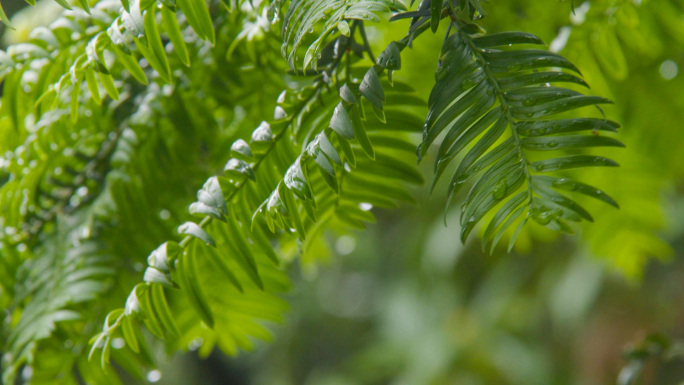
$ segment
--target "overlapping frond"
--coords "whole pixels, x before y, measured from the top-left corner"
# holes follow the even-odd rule
[[[104,0],[97,3],[89,14],[77,9],[67,11],[47,28],[40,27],[33,31],[29,42],[11,46],[4,52],[0,52],[0,78],[6,78],[3,93],[8,98],[16,97],[14,103],[8,103],[6,110],[14,119],[22,111],[16,111],[23,106],[37,104],[44,110],[66,105],[71,107],[71,116],[75,122],[79,117],[78,108],[84,95],[100,104],[107,96],[116,101],[122,92],[120,80],[131,77],[144,85],[157,76],[165,83],[172,82],[172,72],[178,67],[170,65],[169,52],[174,53],[185,67],[190,65],[189,47],[186,41],[190,28],[201,38],[214,45],[215,33],[205,0],[185,0],[176,2],[175,7],[164,4],[158,7],[156,1],[133,1]],[[32,93],[25,104],[17,95],[19,85],[31,87]],[[141,66],[141,58],[155,71],[149,72]],[[38,72],[38,78],[21,76],[27,72]],[[14,124],[21,127],[24,123],[16,118]],[[179,18],[181,10],[184,17]]]
[[[161,199],[159,176],[155,179],[139,174],[140,162],[156,161],[172,166],[159,156],[149,157],[149,151],[139,152],[138,134],[146,140],[145,146],[154,152],[156,142],[140,129],[142,116],[150,117],[143,108],[132,114],[124,108],[125,120],[118,127],[111,111],[103,112],[101,107],[93,103],[90,116],[80,119],[80,132],[70,132],[69,111],[58,109],[44,114],[46,121],[37,125],[33,139],[9,161],[10,180],[1,188],[3,230],[0,234],[3,278],[3,293],[13,293],[14,303],[6,305],[13,321],[3,329],[3,374],[5,383],[12,383],[17,371],[34,374],[24,379],[33,383],[52,383],[57,379],[64,383],[74,383],[79,376],[95,383],[119,383],[117,377],[90,366],[82,352],[88,345],[88,334],[100,321],[97,315],[108,310],[117,295],[104,287],[116,289],[111,277],[118,275],[117,284],[126,285],[125,275],[120,275],[128,266],[127,255],[160,229],[150,212]],[[135,362],[130,353],[118,350],[115,354],[119,363]],[[145,99],[164,97],[158,90],[149,89]],[[129,241],[112,249],[108,245],[118,241],[122,235]],[[113,231],[117,223],[126,223],[125,230]],[[133,374],[141,371],[138,367],[126,368]],[[23,173],[21,164],[34,164]],[[113,128],[112,132],[103,131],[101,125]],[[138,135],[131,128],[119,129],[129,125],[135,127]],[[140,180],[148,183],[143,187],[139,185]],[[13,250],[22,251],[14,257]]]
[[[462,205],[461,227],[463,240],[488,213],[498,207],[484,234],[483,247],[491,241],[493,248],[505,231],[515,224],[517,228],[511,240],[529,218],[552,229],[573,232],[567,221],[594,221],[590,214],[569,197],[561,193],[568,191],[593,197],[615,206],[615,201],[599,189],[560,175],[554,176],[547,173],[583,167],[618,165],[605,157],[585,154],[584,149],[594,147],[623,145],[608,135],[617,130],[619,124],[602,118],[580,118],[548,119],[552,116],[583,107],[611,102],[604,98],[584,95],[577,91],[556,86],[559,82],[587,86],[579,76],[579,70],[563,57],[543,50],[507,48],[511,46],[543,44],[536,36],[516,32],[487,35],[472,24],[454,22],[455,32],[446,39],[440,59],[440,66],[436,74],[437,82],[430,96],[430,110],[425,124],[424,139],[418,151],[420,157],[442,132],[446,133],[439,147],[435,168],[435,184],[457,156],[464,154],[449,182],[448,193],[450,202],[468,180],[478,177]],[[577,150],[572,154],[557,153],[559,150]]]
[[[617,206],[603,191],[561,175],[550,176],[545,173],[587,166],[614,166],[612,160],[583,153],[589,147],[622,145],[610,135],[619,125],[603,118],[548,117],[609,101],[575,91],[575,86],[586,86],[573,65],[558,55],[516,46],[542,43],[537,37],[523,33],[484,34],[477,26],[459,20],[457,14],[473,20],[485,15],[479,0],[458,2],[423,0],[417,10],[394,17],[412,19],[407,38],[391,43],[375,60],[362,22],[379,20],[378,13],[405,9],[403,3],[393,0],[292,0],[284,16],[282,51],[295,75],[315,75],[309,86],[280,94],[273,118],[263,122],[247,137],[229,145],[216,139],[231,141],[245,133],[233,131],[255,91],[239,89],[242,74],[226,70],[227,57],[235,54],[244,29],[220,40],[222,29],[232,28],[234,19],[210,14],[206,0],[103,0],[89,5],[83,0],[80,9],[69,10],[48,28],[36,29],[29,42],[0,53],[0,77],[4,80],[0,123],[15,130],[6,147],[15,150],[3,169],[11,174],[0,191],[0,204],[21,209],[4,213],[0,226],[13,231],[3,242],[14,245],[48,233],[45,225],[80,210],[100,193],[86,220],[104,228],[123,222],[120,233],[139,247],[121,246],[120,253],[144,254],[162,239],[171,239],[167,231],[150,227],[153,237],[132,224],[137,214],[160,210],[155,201],[169,183],[147,163],[182,164],[187,150],[212,152],[223,163],[230,152],[222,174],[208,178],[187,210],[197,221],[177,214],[179,238],[158,245],[148,257],[142,279],[131,291],[124,307],[108,313],[102,331],[93,338],[90,356],[104,365],[113,357],[118,364],[126,364],[114,342],[121,341],[150,362],[143,326],[174,349],[195,349],[207,355],[215,345],[228,353],[251,349],[257,340],[269,340],[268,323],[280,321],[287,306],[280,296],[290,285],[282,265],[297,253],[306,261],[319,256],[324,232],[361,229],[374,220],[372,207],[395,207],[402,202],[413,202],[409,188],[423,181],[410,160],[421,129],[424,103],[408,85],[392,81],[392,72],[401,68],[401,51],[428,27],[436,31],[442,19],[450,19],[449,31],[442,52],[418,156],[422,157],[433,142],[445,132],[438,151],[435,182],[459,159],[449,186],[449,202],[469,180],[477,178],[462,207],[462,239],[484,218],[492,216],[482,241],[493,249],[507,229],[520,229],[529,218],[556,230],[571,231],[567,221],[592,220],[591,215],[561,191],[584,194]],[[17,311],[18,326],[11,328],[11,351],[8,379],[31,358],[29,347],[49,335],[56,322],[78,316],[68,306],[90,300],[77,298],[38,310],[43,335],[30,326],[31,305]],[[63,264],[73,260],[50,254],[49,276],[80,283]],[[213,70],[195,77],[184,68],[197,62]],[[196,189],[198,174],[194,168],[182,182]],[[270,17],[276,20],[284,1],[271,2]],[[357,58],[366,56],[375,62],[372,68],[358,66]],[[577,151],[573,154],[547,158],[546,151]],[[251,54],[249,66],[261,64],[261,55]],[[3,264],[0,277],[13,275],[9,264]],[[42,282],[39,290],[60,293]],[[207,134],[220,129],[230,133],[223,136]],[[2,285],[3,292],[15,290],[15,285]],[[81,128],[77,134],[69,130],[76,122]],[[71,366],[83,365],[79,358],[72,358]],[[199,177],[215,170],[207,165]],[[82,280],[93,277],[85,267]]]
[[[18,370],[25,364],[34,365],[36,346],[43,340],[51,336],[59,322],[78,320],[81,316],[78,306],[93,299],[102,294],[105,289],[104,277],[111,277],[115,271],[112,256],[102,252],[103,248],[86,240],[82,245],[79,240],[74,240],[75,244],[65,245],[66,239],[57,250],[37,250],[35,257],[27,260],[17,269],[18,283],[15,287],[13,307],[22,307],[21,316],[8,332],[4,348],[12,354],[3,355],[3,383],[13,383]]]
[[[450,2],[442,0],[422,0],[416,10],[397,14],[392,17],[392,20],[396,20],[408,18],[412,18],[411,27],[411,31],[414,28],[427,22],[433,32],[436,32],[443,17],[448,13],[454,14],[459,13],[463,14],[470,20],[477,20],[487,15],[481,4],[481,0],[469,0],[458,2]],[[412,0],[410,3],[412,7],[416,0]]]
[[[0,191],[0,204],[4,209],[2,223],[7,230],[0,239],[12,244],[27,242],[34,245],[37,235],[41,233],[46,224],[50,224],[60,212],[73,212],[85,203],[89,202],[99,193],[114,150],[121,135],[120,129],[114,128],[109,132],[102,130],[100,124],[112,122],[112,111],[95,106],[90,110],[91,116],[84,118],[79,132],[72,132],[67,128],[72,126],[68,111],[60,109],[45,113],[42,118],[35,126],[35,133],[19,146],[8,160],[6,170],[12,176]],[[28,163],[31,167],[23,168]]]
[[[295,238],[300,238],[300,252],[305,255],[326,230],[364,228],[364,222],[374,221],[371,207],[393,207],[402,201],[413,201],[405,186],[422,182],[422,176],[404,158],[413,152],[410,132],[419,132],[421,100],[412,96],[410,87],[398,84],[386,91],[378,74],[386,68],[398,69],[397,57],[392,57],[389,63],[363,69],[361,83],[350,82],[340,87],[339,94],[329,92],[328,76],[320,77],[313,85],[298,92],[285,91],[279,98],[274,121],[264,122],[252,133],[250,141],[238,140],[231,145],[231,158],[226,164],[223,175],[209,178],[197,195],[198,201],[190,205],[190,212],[202,218],[199,222],[186,222],[177,229],[185,238],[179,242],[165,242],[150,255],[144,281],[131,292],[126,308],[111,313],[103,331],[94,339],[93,350],[101,347],[105,362],[111,339],[120,333],[133,348],[138,343],[134,333],[126,331],[130,324],[142,322],[155,336],[177,338],[184,341],[200,336],[210,346],[214,340],[228,353],[251,348],[250,338],[269,338],[262,322],[278,320],[283,306],[276,295],[288,286],[282,271],[277,268],[283,260],[282,253]],[[159,285],[169,287],[170,297],[189,304],[195,311],[194,320],[175,326],[174,308],[162,295],[153,295]],[[393,108],[384,109],[385,98],[395,101]],[[253,312],[248,304],[262,304],[259,312]],[[210,328],[199,328],[198,320]]]
[[[410,137],[403,137],[402,131],[412,132],[420,125],[414,110],[420,107],[420,100],[404,97],[403,92],[411,92],[407,86],[397,84],[391,94],[398,102],[385,112],[383,106],[385,93],[375,69],[369,68],[360,85],[344,85],[340,90],[341,101],[335,106],[331,105],[323,114],[332,117],[327,127],[314,120],[306,135],[313,138],[284,174],[284,178],[261,205],[255,215],[256,220],[263,218],[272,232],[277,228],[287,231],[294,229],[303,242],[309,233],[320,233],[320,223],[335,219],[352,228],[364,228],[363,222],[374,221],[369,211],[373,206],[386,207],[395,207],[398,201],[413,201],[398,181],[421,184],[422,178],[412,165],[405,162],[403,157],[411,147]],[[369,105],[381,112],[380,119],[387,119],[387,124],[369,115],[363,120],[364,110],[363,103],[367,99]]]
[[[83,225],[72,231],[87,238],[89,244],[101,245],[126,239],[112,254],[116,256],[105,265],[115,270],[118,278],[114,289],[130,289],[129,275],[137,255],[151,248],[150,240],[168,238],[169,234],[160,225],[160,216],[175,216],[174,209],[163,204],[176,205],[178,187],[196,181],[196,174],[206,175],[207,164],[196,161],[203,153],[183,153],[216,139],[218,132],[218,121],[232,116],[236,99],[246,106],[260,94],[225,93],[226,84],[235,84],[239,66],[232,70],[219,69],[228,58],[207,49],[208,44],[193,37],[187,27],[182,27],[189,57],[212,71],[187,71],[181,57],[167,56],[175,77],[173,85],[165,85],[137,54],[134,44],[129,41],[131,60],[143,70],[146,81],[141,83],[119,61],[118,51],[101,50],[119,100],[106,97],[107,89],[97,80],[101,69],[95,69],[95,84],[87,83],[89,65],[76,66],[92,38],[120,16],[114,9],[121,9],[118,3],[102,2],[93,7],[91,16],[77,10],[65,12],[50,29],[34,34],[29,42],[10,46],[3,58],[3,89],[0,119],[2,142],[0,201],[2,205],[0,220],[1,262],[3,307],[11,305],[4,300],[22,284],[14,277],[17,266],[28,265],[40,256],[33,249],[37,244],[42,246],[40,255],[55,262],[46,269],[57,273],[65,253],[56,253],[53,245],[64,237],[56,232],[56,220],[75,222]],[[100,316],[120,302],[120,293],[92,290],[88,299],[63,305],[44,301],[45,295],[35,296],[11,309],[13,323],[3,328],[3,374],[9,378],[19,370],[24,373],[34,372],[31,383],[49,383],[57,378],[66,383],[77,381],[79,377],[94,383],[119,383],[118,377],[90,367],[82,352]],[[252,296],[234,311],[222,314],[218,319],[232,319],[255,311],[272,320],[283,311],[284,303]],[[24,326],[32,313],[44,312],[46,317],[66,307],[71,318],[61,318],[56,327],[43,328],[40,334],[24,333]],[[141,374],[140,359],[131,359],[131,351],[114,348],[111,352],[112,358],[132,374]],[[223,25],[219,33],[232,36],[239,33],[240,24]],[[24,345],[8,345],[5,336],[21,334]],[[71,339],[73,350],[61,346],[64,337],[83,336],[85,341]],[[250,59],[238,48],[230,59],[238,63]],[[153,365],[147,349],[140,347],[143,366]],[[172,53],[173,39],[162,35],[163,50]],[[172,176],[165,175],[152,165],[160,165],[180,172]],[[92,276],[93,282],[102,284],[109,276]],[[224,52],[231,41],[223,39],[217,46]],[[29,250],[16,258],[12,258],[14,250]],[[255,310],[250,303],[261,303],[263,308]],[[284,276],[280,273],[281,287],[287,286]],[[82,78],[72,85],[71,75]],[[204,282],[212,281],[208,274],[202,277]],[[191,134],[192,127],[202,127]],[[84,267],[74,263],[75,270]],[[51,290],[47,285],[39,290]]]
[[[380,21],[378,13],[385,13],[391,10],[404,10],[403,4],[396,0],[354,0],[350,1],[336,0],[292,0],[283,18],[282,34],[283,38],[282,53],[287,58],[293,70],[300,61],[298,49],[303,44],[307,44],[307,48],[301,61],[304,71],[311,65],[315,70],[319,59],[322,55],[322,49],[327,38],[336,31],[345,36],[350,36],[353,31],[355,21]]]
[[[103,16],[100,12],[105,8],[115,7],[120,8],[126,12],[131,19],[124,21],[127,23],[133,22],[139,24],[133,28],[144,28],[145,34],[154,33],[154,27],[143,23],[140,17],[140,12],[146,9],[153,9],[157,7],[157,0],[102,0],[97,2],[91,11],[92,1],[86,0],[78,0],[78,4],[81,10],[90,15],[99,18]],[[175,13],[177,9],[183,13],[187,21],[201,38],[214,42],[214,34],[208,7],[206,0],[179,0],[172,3],[162,2],[164,7],[167,7],[166,11]],[[0,21],[11,28],[13,28],[3,9],[0,3]],[[75,9],[71,5],[69,0],[53,0],[67,10],[71,11]],[[36,4],[35,0],[27,0],[25,1],[34,7]],[[164,28],[168,27],[167,19],[164,23]],[[176,36],[168,36],[176,42]],[[170,34],[176,32],[167,30]]]

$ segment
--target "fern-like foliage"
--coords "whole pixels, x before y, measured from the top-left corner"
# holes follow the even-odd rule
[[[184,37],[188,32],[188,26],[202,39],[214,45],[215,33],[207,5],[204,0],[184,0],[176,2],[174,7],[164,3],[158,7],[156,1],[127,0],[122,2],[115,0],[105,0],[97,3],[91,11],[86,0],[81,3],[90,14],[78,10],[67,11],[48,28],[42,27],[34,30],[29,43],[10,47],[0,63],[0,77],[8,76],[4,89],[16,98],[17,83],[32,62],[39,60],[49,60],[49,65],[42,65],[43,75],[32,90],[38,97],[26,98],[34,102],[24,103],[18,98],[7,106],[7,110],[15,120],[15,124],[20,126],[24,124],[17,119],[19,106],[39,103],[49,109],[66,104],[71,105],[71,116],[75,123],[79,116],[78,108],[86,88],[90,97],[100,105],[106,96],[116,101],[120,99],[120,79],[130,76],[143,85],[147,85],[152,74],[144,70],[139,63],[142,57],[164,82],[171,83],[172,70],[166,48],[167,42],[171,43],[169,52],[173,52],[184,65],[190,66],[189,49]],[[182,11],[183,16],[180,23],[178,18]],[[60,3],[70,8],[65,2]]]
[[[206,71],[187,71],[182,55],[166,56],[174,77],[172,86],[143,58],[132,39],[133,29],[118,23],[131,15],[117,1],[102,1],[91,8],[91,15],[77,10],[66,10],[49,29],[41,28],[33,33],[28,42],[11,46],[2,55],[3,90],[0,117],[3,154],[0,193],[1,211],[0,224],[2,291],[2,305],[7,315],[2,326],[3,383],[14,383],[17,375],[31,383],[77,382],[79,377],[91,383],[119,383],[117,377],[87,363],[88,338],[102,323],[104,314],[121,302],[120,286],[130,289],[134,284],[129,277],[135,268],[135,256],[152,248],[149,240],[169,238],[170,234],[159,226],[159,211],[176,218],[174,210],[169,211],[169,185],[183,186],[197,181],[196,174],[206,175],[207,166],[196,160],[202,153],[183,153],[206,142],[215,142],[219,117],[232,115],[236,99],[246,105],[260,94],[226,94],[227,85],[236,83],[235,71],[226,71],[226,58],[207,49],[209,44],[195,36],[183,16],[178,21],[186,53],[192,62],[201,62]],[[143,379],[142,367],[154,365],[148,349],[141,343],[137,357],[131,357],[132,350],[115,349],[110,353],[119,366]],[[69,255],[81,256],[79,243],[88,244],[88,255],[111,255],[99,266],[108,268],[108,274],[89,275],[89,264]],[[262,318],[277,319],[284,306],[281,300],[271,302],[255,296],[252,300],[263,304]],[[158,39],[165,53],[176,51],[169,28]],[[235,36],[245,15],[239,14],[234,25],[224,24],[217,33]],[[117,25],[121,44],[106,43],[107,28]],[[150,164],[164,164],[165,169],[181,170],[177,176],[157,172]],[[249,59],[237,48],[231,58],[234,64]],[[225,53],[231,39],[224,38],[216,47]],[[126,238],[127,242],[112,249],[107,246]],[[152,8],[157,19],[165,9]],[[191,135],[188,127],[203,127]],[[141,33],[134,36],[148,45]],[[131,2],[129,10],[134,13],[136,4]],[[63,241],[79,239],[74,245]]]
[[[154,365],[148,333],[164,341],[168,350],[198,349],[205,356],[216,346],[229,354],[253,348],[255,341],[271,339],[267,324],[280,321],[287,305],[280,296],[290,286],[284,267],[297,254],[305,266],[325,255],[324,233],[361,229],[374,220],[373,207],[390,208],[414,202],[409,189],[423,180],[412,161],[423,125],[425,130],[418,157],[445,131],[437,156],[435,183],[464,152],[449,184],[449,201],[453,200],[467,180],[479,176],[463,204],[462,239],[487,215],[493,216],[482,240],[493,248],[508,228],[520,228],[530,218],[557,230],[570,231],[567,221],[591,220],[589,213],[559,191],[570,190],[618,205],[602,191],[563,176],[553,177],[542,174],[582,166],[615,166],[611,160],[582,153],[554,158],[541,157],[542,152],[621,144],[605,134],[617,130],[617,124],[606,119],[574,118],[547,120],[547,116],[608,101],[550,84],[563,83],[585,85],[576,68],[562,57],[541,50],[517,49],[517,45],[542,43],[527,33],[484,34],[472,21],[485,15],[479,0],[456,2],[423,0],[416,10],[399,14],[394,19],[412,18],[406,37],[391,44],[375,58],[363,22],[380,20],[379,14],[406,10],[401,2],[390,0],[302,0],[261,2],[256,9],[242,2],[125,0],[79,1],[82,10],[71,8],[70,2],[55,0],[67,9],[50,28],[38,28],[28,41],[0,53],[0,78],[4,79],[0,124],[12,129],[4,146],[11,150],[0,175],[1,226],[9,233],[2,236],[1,291],[13,294],[12,304],[0,299],[12,317],[3,331],[3,373],[9,384],[22,368],[44,368],[45,376],[72,380],[71,368],[88,381],[117,383],[116,375],[106,380],[102,370],[86,370],[80,354],[39,360],[35,356],[56,350],[50,337],[57,333],[81,336],[92,333],[94,322],[105,325],[91,340],[90,358],[105,367],[110,360],[139,376],[141,366]],[[409,85],[393,81],[392,74],[402,66],[401,52],[426,30],[438,30],[441,20],[450,20],[426,120],[423,101]],[[282,22],[282,53],[297,84],[280,94],[271,118],[253,89],[240,89],[244,68],[263,68],[259,78],[272,77],[263,88],[282,87],[281,67],[264,57],[250,38],[270,31],[262,13],[267,6],[273,23],[279,23],[280,9],[287,6]],[[166,185],[182,185],[189,196],[209,174],[186,213],[163,210],[177,225],[177,235],[159,228],[149,216],[158,214]],[[99,312],[79,324],[84,308],[107,295],[122,307],[106,314]],[[239,129],[245,106],[257,115],[249,122],[264,120],[250,133]],[[205,151],[225,165],[220,173],[213,165],[199,166]],[[162,175],[148,165],[160,163],[174,172],[182,168],[188,175]],[[110,276],[125,271],[139,277],[112,284]],[[128,241],[116,251],[104,246],[117,235]],[[100,257],[112,254],[124,262],[116,266]],[[135,271],[136,265],[151,250],[143,271]],[[74,292],[83,285],[90,289],[87,297]],[[80,227],[63,227],[69,221],[87,224]],[[263,46],[270,48],[275,39],[269,34]],[[15,277],[26,269],[26,284]],[[189,198],[175,196],[164,201],[185,201]],[[74,341],[80,353],[86,342]],[[77,240],[71,248],[64,240]]]
[[[617,131],[618,124],[605,119],[587,118],[550,119],[548,117],[582,107],[611,102],[601,97],[583,95],[575,90],[554,86],[560,82],[587,86],[579,76],[579,70],[563,57],[543,50],[507,48],[513,46],[543,44],[538,37],[525,33],[512,32],[487,35],[477,26],[456,19],[450,25],[455,31],[445,39],[436,76],[437,81],[429,100],[430,110],[425,124],[424,139],[417,152],[421,158],[440,133],[446,132],[438,150],[435,168],[435,184],[455,158],[465,152],[449,183],[448,198],[450,203],[467,181],[478,176],[462,205],[461,237],[464,241],[478,222],[496,207],[500,207],[487,226],[482,240],[483,248],[490,242],[492,251],[505,231],[515,225],[511,246],[522,226],[530,219],[558,231],[573,232],[567,221],[594,221],[590,214],[572,199],[560,192],[567,191],[588,195],[617,207],[616,202],[601,190],[563,176],[551,176],[546,173],[582,167],[618,165],[605,157],[585,154],[583,149],[604,146],[623,146],[620,142],[605,134]],[[565,150],[579,150],[571,155],[545,156],[546,152]]]
[[[163,244],[150,255],[144,277],[145,283],[137,286],[130,294],[125,308],[110,313],[103,331],[94,338],[92,354],[101,347],[102,362],[107,362],[112,339],[120,334],[132,348],[140,345],[134,324],[143,324],[157,337],[189,341],[201,337],[209,350],[215,341],[225,351],[232,354],[237,348],[251,349],[251,337],[267,339],[269,334],[262,326],[263,321],[277,321],[282,307],[276,295],[288,286],[279,266],[282,260],[279,254],[298,238],[300,252],[304,259],[320,248],[322,234],[328,229],[359,229],[375,218],[369,211],[373,206],[394,207],[401,201],[413,201],[405,186],[422,182],[422,178],[412,165],[403,160],[414,151],[409,132],[417,133],[421,123],[419,111],[423,103],[419,98],[410,97],[411,87],[398,84],[386,91],[379,76],[385,69],[398,69],[400,65],[396,47],[381,55],[381,64],[371,68],[341,67],[343,56],[339,55],[313,85],[297,92],[285,91],[279,98],[274,121],[261,123],[253,132],[249,141],[239,139],[230,146],[232,158],[224,166],[224,175],[209,178],[197,195],[198,201],[189,206],[190,212],[202,218],[199,222],[186,222],[177,229],[185,237],[177,243],[170,241]],[[186,303],[195,311],[184,325],[173,321],[180,318],[161,288],[180,289],[180,295],[170,294],[180,303]],[[337,90],[331,83],[332,79],[348,81]],[[395,101],[393,108],[384,109],[387,98]],[[353,45],[353,40],[345,39],[340,44]]]
[[[380,21],[378,14],[405,9],[401,2],[394,0],[355,0],[351,1],[333,0],[292,0],[284,16],[282,31],[283,40],[282,54],[287,57],[291,67],[295,68],[299,59],[298,48],[306,42],[308,46],[302,60],[302,66],[304,71],[311,65],[313,69],[317,69],[318,60],[322,58],[322,49],[326,40],[336,31],[345,36],[350,36],[353,32],[352,28],[358,25],[362,30],[364,21]],[[368,49],[368,42],[363,31],[363,45]],[[316,36],[314,40],[310,41],[309,36]],[[277,1],[273,7],[278,6]]]
[[[111,255],[101,254],[103,250],[100,246],[86,242],[81,245],[78,239],[74,245],[61,244],[60,250],[37,250],[37,257],[26,261],[19,268],[17,272],[20,284],[15,287],[13,308],[23,307],[21,318],[8,335],[6,344],[12,355],[3,356],[3,383],[12,383],[17,371],[26,363],[35,369],[34,383],[51,380],[46,374],[48,365],[35,358],[36,345],[42,340],[46,339],[55,331],[57,323],[78,320],[81,314],[73,309],[84,302],[88,302],[104,293],[106,287],[102,277],[111,277],[115,271]],[[87,339],[79,341],[71,341],[82,348],[87,343]]]

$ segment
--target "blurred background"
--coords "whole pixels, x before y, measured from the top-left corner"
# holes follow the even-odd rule
[[[420,206],[375,212],[379,220],[363,232],[328,236],[332,257],[302,266],[296,261],[290,266],[293,288],[285,297],[291,306],[283,324],[273,325],[274,342],[258,344],[255,351],[228,358],[217,350],[200,359],[195,353],[172,355],[159,369],[148,373],[147,381],[165,384],[210,384],[335,385],[339,384],[592,385],[622,383],[672,385],[684,383],[684,361],[678,360],[678,339],[684,338],[684,74],[684,2],[677,0],[600,0],[588,2],[510,0],[491,2],[483,26],[489,31],[518,30],[535,33],[578,66],[592,88],[591,93],[612,98],[616,104],[603,109],[607,117],[623,124],[620,139],[628,146],[607,155],[621,163],[621,169],[593,171],[583,179],[606,189],[621,205],[620,211],[586,202],[597,222],[583,227],[576,236],[559,236],[536,226],[526,228],[511,255],[499,250],[492,256],[482,253],[477,238],[462,246],[459,238],[457,206],[450,210],[444,227],[442,188],[430,197],[427,186],[414,192]],[[404,57],[404,67],[395,76],[412,84],[426,97],[433,84],[425,74],[434,72],[444,30],[431,37],[426,34]],[[23,41],[34,25],[50,23],[52,3],[21,11],[23,0],[2,0],[6,13],[15,15],[16,31],[3,30],[3,45]],[[404,34],[407,24],[399,21],[387,29],[369,29],[377,49]],[[429,159],[420,165],[429,181],[431,166]]]

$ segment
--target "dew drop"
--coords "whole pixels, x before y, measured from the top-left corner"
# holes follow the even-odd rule
[[[502,199],[505,195],[507,189],[507,185],[505,180],[500,180],[495,186],[492,193],[494,198],[494,199],[498,200]]]

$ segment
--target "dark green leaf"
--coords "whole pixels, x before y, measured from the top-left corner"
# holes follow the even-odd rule
[[[353,92],[346,83],[340,88],[340,96],[342,100],[346,103],[351,105],[357,103],[357,100]]]
[[[600,104],[608,104],[613,102],[602,97],[592,96],[581,96],[574,96],[535,105],[528,107],[515,107],[511,108],[511,112],[514,118],[523,119],[536,118],[543,117],[574,109],[585,106]]]
[[[144,15],[144,20],[145,36],[148,46],[157,58],[160,68],[157,69],[165,72],[160,74],[166,79],[171,79],[171,71],[164,47],[162,43],[157,24],[156,17],[156,7],[152,7],[146,11]]]
[[[353,124],[354,135],[360,145],[364,151],[371,159],[375,159],[375,154],[370,140],[367,135],[363,121],[361,119],[360,113],[357,106],[353,106],[351,112],[351,116]]]
[[[591,130],[595,132],[602,131],[607,131],[616,132],[620,126],[616,123],[605,119],[583,118],[577,119],[546,120],[526,121],[516,123],[516,129],[520,135],[530,136],[556,135],[554,134]]]
[[[563,136],[529,137],[522,140],[523,147],[527,149],[539,151],[545,151],[572,148],[605,147],[624,147],[624,144],[610,137],[589,135],[572,135],[568,136]]]
[[[523,32],[504,32],[500,33],[497,33],[476,37],[472,39],[475,44],[476,45],[481,48],[487,48],[501,46],[509,46],[513,44],[527,44],[544,45],[543,41],[535,35]]]
[[[536,72],[524,74],[513,74],[515,75],[499,78],[498,82],[503,90],[512,90],[527,86],[540,85],[551,83],[575,83],[583,86],[588,87],[587,83],[582,79],[570,73],[558,72],[555,71],[551,72]]]
[[[114,84],[112,76],[108,73],[98,72],[97,75],[103,87],[107,93],[113,100],[118,101],[119,99],[119,93],[117,88]]]
[[[176,18],[176,14],[166,5],[163,5],[161,9],[162,19],[162,24],[169,38],[180,61],[186,66],[190,66],[190,60],[188,51]]]
[[[112,47],[116,55],[117,61],[139,82],[144,85],[148,85],[148,80],[144,72],[140,66],[137,60],[134,56],[127,54],[121,49],[112,43]]]
[[[378,57],[375,63],[389,70],[397,70],[401,69],[401,52],[397,43],[393,41],[388,45],[385,49]]]
[[[436,32],[438,28],[441,17],[442,9],[442,0],[432,0],[431,5],[430,24],[432,32]]]
[[[291,191],[283,184],[279,184],[278,190],[279,194],[282,199],[284,204],[296,230],[300,238],[303,240],[305,239],[305,230],[300,216],[299,209],[296,204],[295,199]]]
[[[354,127],[351,120],[350,116],[342,102],[336,106],[330,122],[330,127],[337,133],[345,139],[349,140],[354,138]]]
[[[164,292],[163,286],[155,284],[151,284],[149,289],[150,297],[150,302],[152,306],[152,312],[157,319],[159,323],[171,336],[176,337],[180,335],[172,314],[167,302]]]
[[[336,150],[328,138],[324,131],[317,136],[318,138],[318,142],[320,149],[330,160],[339,165],[343,165],[342,164],[341,160]]]
[[[599,166],[610,167],[615,167],[619,166],[617,163],[611,160],[600,156],[582,155],[572,155],[563,157],[538,161],[531,164],[531,168],[536,171],[545,172],[568,169],[583,167]]]
[[[213,265],[215,265],[234,287],[240,292],[244,292],[243,286],[241,284],[237,276],[233,273],[232,269],[228,264],[225,253],[221,253],[221,252],[212,248],[206,251],[206,255]]]
[[[240,225],[235,217],[234,213],[230,214],[227,221],[229,230],[227,235],[233,248],[237,251],[240,258],[237,259],[238,262],[245,271],[249,277],[260,289],[264,290],[264,285],[259,273],[255,258],[251,249],[251,248],[244,238],[240,229]]]
[[[140,348],[133,324],[132,325],[133,320],[130,317],[126,316],[122,318],[122,331],[124,339],[126,343],[131,350],[136,353],[140,353]]]
[[[385,100],[385,95],[377,73],[372,67],[366,73],[359,87],[359,90],[362,96],[366,98],[373,106],[381,110],[383,109],[383,105]]]
[[[212,329],[214,326],[214,317],[205,295],[201,287],[199,278],[194,254],[184,253],[178,260],[177,269],[183,291],[187,296],[191,305],[200,316],[206,325]]]
[[[579,74],[580,72],[574,65],[560,55],[541,50],[513,50],[509,51],[491,51],[485,52],[483,56],[488,60],[490,69],[496,73],[508,73],[517,71],[555,67],[567,68]]]
[[[525,201],[528,196],[527,192],[521,192],[514,197],[508,200],[495,215],[490,222],[482,238],[482,251],[485,252],[486,250],[487,243],[491,241],[493,236],[497,236],[505,231],[507,228],[506,226],[502,227],[498,232],[494,233],[504,221],[513,213],[519,210],[521,206],[525,203]],[[492,250],[495,245],[494,243]]]
[[[566,178],[538,175],[532,177],[534,183],[539,183],[545,186],[567,191],[580,193],[603,201],[617,208],[620,208],[616,201],[603,191],[589,185]]]

